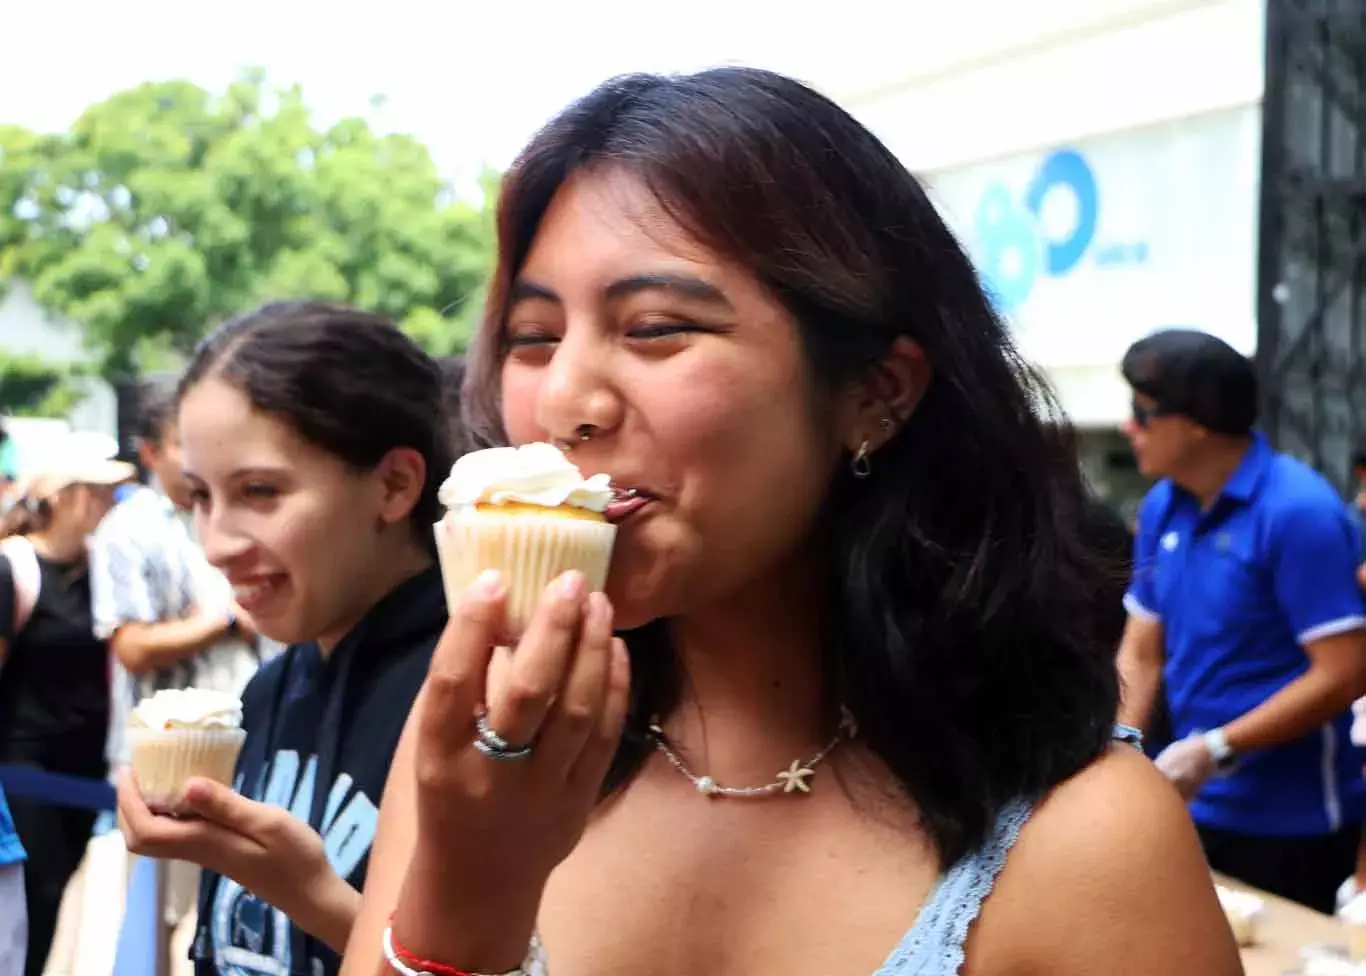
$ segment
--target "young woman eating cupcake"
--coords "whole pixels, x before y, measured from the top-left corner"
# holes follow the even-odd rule
[[[437,492],[452,463],[441,370],[383,317],[322,303],[288,303],[265,307],[219,328],[197,351],[179,387],[179,430],[198,528],[208,559],[233,583],[235,598],[260,632],[290,646],[257,674],[243,694],[243,743],[232,790],[205,779],[190,780],[180,819],[154,815],[130,773],[119,784],[120,813],[132,851],[205,865],[193,955],[198,973],[334,973],[358,905],[378,816],[377,807],[398,738],[447,617],[431,527],[440,514]]]
[[[347,949],[344,975],[550,972],[554,976],[848,976],[1238,974],[1239,958],[1181,800],[1134,747],[1113,742],[1118,686],[1098,592],[1108,589],[1082,535],[1083,483],[1045,428],[1049,396],[1021,360],[965,256],[914,177],[859,122],[807,87],[768,72],[730,68],[673,78],[636,75],[608,83],[562,113],[533,139],[506,176],[499,207],[499,262],[470,366],[467,405],[494,443],[556,442],[585,473],[608,473],[623,501],[607,510],[618,530],[605,592],[591,592],[574,572],[552,583],[509,658],[498,654],[509,581],[481,576],[458,603],[394,761],[361,912]]]

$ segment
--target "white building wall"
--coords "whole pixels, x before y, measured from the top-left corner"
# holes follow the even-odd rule
[[[922,8],[919,18],[925,32],[943,39],[941,55],[922,57],[902,77],[868,91],[840,91],[840,101],[857,114],[915,172],[931,172],[1082,138],[1260,101],[1263,88],[1263,0],[1043,0],[1030,4],[1001,0],[962,0],[948,7],[959,12],[930,28]],[[907,4],[909,18],[923,5]]]
[[[842,98],[927,185],[945,217],[982,270],[1018,285],[1001,305],[1027,354],[1048,372],[1068,412],[1081,427],[1110,428],[1128,415],[1128,392],[1117,371],[1118,358],[1132,341],[1162,326],[1192,326],[1219,334],[1248,354],[1255,346],[1256,212],[1260,162],[1260,101],[1263,88],[1263,0],[1064,0],[1030,4],[968,0],[981,28],[901,81]],[[1068,183],[1056,184],[1031,207],[1030,192],[1056,150],[1072,150],[1094,180],[1097,218],[1084,253],[1056,274],[1046,272],[1048,247],[1068,240],[1088,206]],[[993,206],[1006,206],[1014,234],[1004,234]]]
[[[35,300],[24,284],[13,284],[0,302],[0,350],[13,354],[32,354],[54,362],[71,363],[86,362],[89,357],[82,344],[82,336],[78,326],[46,312]],[[113,388],[103,381],[93,380],[88,383],[88,397],[74,409],[68,419],[74,429],[97,432],[115,436],[117,412]]]

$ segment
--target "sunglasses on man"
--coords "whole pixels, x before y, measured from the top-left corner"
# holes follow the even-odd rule
[[[1131,403],[1131,413],[1133,421],[1138,428],[1147,428],[1152,419],[1165,415],[1166,411],[1157,406],[1148,407],[1133,399]]]

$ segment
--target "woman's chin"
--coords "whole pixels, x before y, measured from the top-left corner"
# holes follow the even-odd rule
[[[253,623],[258,633],[270,640],[286,646],[303,643],[312,639],[315,635],[308,633],[306,627],[302,626],[300,621],[292,617],[271,615],[253,619]]]
[[[609,579],[604,589],[613,609],[613,628],[619,632],[637,629],[663,617],[672,615],[671,611],[663,605],[657,592],[653,592],[641,585],[639,577],[632,579],[628,576],[618,576],[614,573]]]

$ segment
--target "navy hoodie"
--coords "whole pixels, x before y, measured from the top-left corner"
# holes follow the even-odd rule
[[[423,681],[447,615],[439,569],[431,568],[401,584],[370,611],[324,662],[314,643],[295,645],[261,669],[243,693],[243,726],[248,734],[237,767],[235,787],[244,796],[287,809],[321,833],[330,865],[356,889],[362,889],[378,821],[378,806],[402,728]],[[324,944],[293,926],[286,916],[228,879],[206,871],[201,882],[197,936],[191,949],[197,976],[334,976],[341,959]]]

